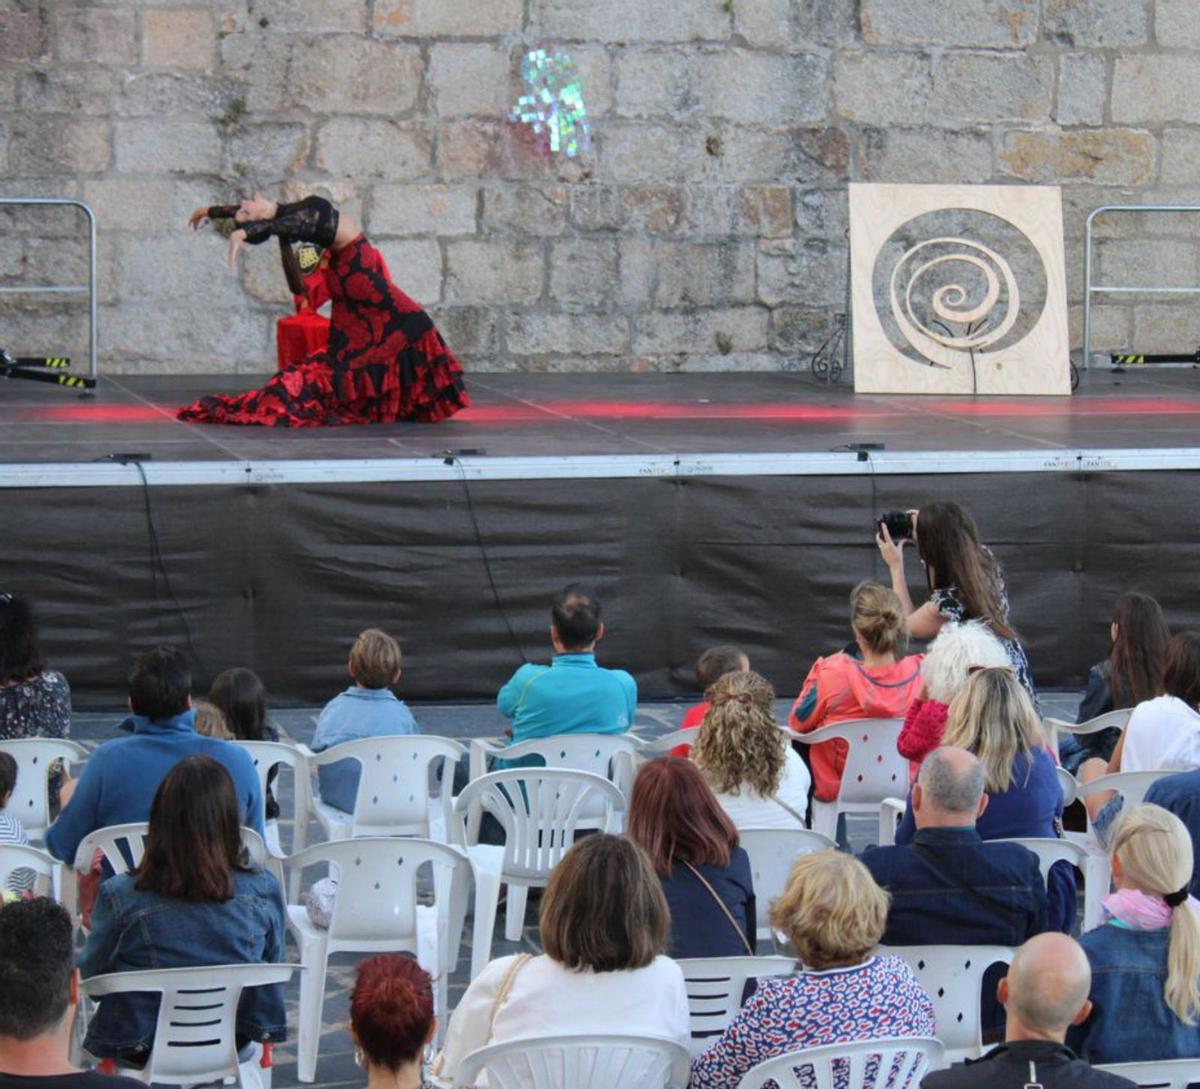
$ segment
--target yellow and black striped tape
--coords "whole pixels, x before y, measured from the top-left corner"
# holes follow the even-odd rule
[[[58,384],[69,387],[83,387],[87,385],[87,379],[82,377],[68,374],[64,374],[57,377]]]
[[[43,364],[48,368],[70,368],[70,359],[67,357],[46,357]]]
[[[1128,364],[1144,364],[1146,360],[1144,354],[1112,354],[1112,363],[1121,365]]]

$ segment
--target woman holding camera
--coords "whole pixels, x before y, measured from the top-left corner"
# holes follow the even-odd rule
[[[926,641],[936,636],[944,624],[951,621],[983,620],[1002,643],[1012,669],[1033,700],[1039,715],[1041,710],[1026,653],[1008,619],[1009,605],[1001,568],[991,551],[982,542],[972,516],[960,504],[937,502],[908,512],[911,539],[925,568],[930,598],[917,607],[909,593],[904,564],[904,538],[895,539],[886,519],[880,521],[876,542],[891,575],[892,587],[904,607],[909,635]]]

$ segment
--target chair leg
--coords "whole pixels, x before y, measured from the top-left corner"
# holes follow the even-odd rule
[[[509,884],[506,908],[505,939],[510,942],[515,942],[520,940],[523,934],[527,901],[528,887],[524,885]]]
[[[477,868],[475,872],[475,890],[471,967],[471,980],[475,979],[487,964],[490,959],[501,881],[499,873]]]
[[[1100,925],[1102,916],[1102,901],[1108,894],[1111,881],[1111,866],[1108,857],[1101,853],[1089,853],[1085,868],[1085,888],[1083,932],[1086,933]]]
[[[308,1083],[315,1081],[327,968],[327,942],[318,938],[301,949],[300,999],[298,1019],[298,1080]]]
[[[814,800],[812,806],[812,826],[813,830],[825,835],[831,839],[836,839],[838,810],[835,803],[821,802]]]

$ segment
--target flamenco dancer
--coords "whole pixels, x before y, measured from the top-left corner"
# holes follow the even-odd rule
[[[294,203],[276,204],[257,195],[241,204],[197,209],[188,224],[198,230],[206,220],[232,219],[239,225],[229,236],[229,263],[233,267],[244,244],[257,245],[273,236],[279,239],[291,288],[297,293],[291,242],[310,242],[328,250],[324,277],[333,303],[328,348],[287,366],[259,389],[232,396],[208,395],[177,413],[179,419],[190,422],[292,427],[362,424],[403,420],[437,422],[470,405],[463,383],[462,367],[422,308],[393,284],[382,256],[366,239],[358,222],[315,195]]]

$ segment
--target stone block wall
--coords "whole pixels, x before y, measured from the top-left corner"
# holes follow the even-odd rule
[[[212,230],[193,237],[183,226],[192,208],[261,189],[271,195],[323,191],[362,219],[402,287],[428,307],[470,370],[740,370],[800,368],[844,307],[847,181],[1052,183],[1064,186],[1073,343],[1079,347],[1083,218],[1097,204],[1200,201],[1200,23],[1195,0],[121,0],[9,0],[0,7],[0,195],[66,195],[86,198],[98,213],[102,367],[111,372],[266,371],[274,358],[273,325],[289,304],[273,246],[253,252],[236,274],[223,268],[224,241]],[[519,58],[532,43],[567,48],[580,66],[594,145],[581,160],[556,160],[506,114],[520,93]],[[1108,281],[1200,283],[1195,217],[1115,219],[1102,230],[1098,269]],[[68,214],[0,213],[0,284],[78,280],[84,265]],[[1186,297],[1127,297],[1096,309],[1097,347],[1185,350],[1200,344],[1200,309]],[[83,351],[82,308],[46,299],[0,297],[0,344],[31,352]]]

